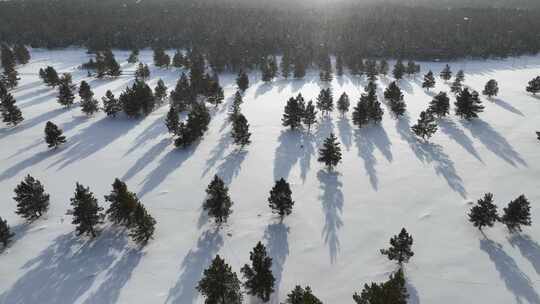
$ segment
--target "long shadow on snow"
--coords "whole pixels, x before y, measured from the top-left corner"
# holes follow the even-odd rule
[[[272,272],[275,278],[275,290],[271,297],[270,304],[279,304],[280,289],[280,285],[286,260],[289,254],[289,245],[288,238],[289,228],[282,223],[274,223],[267,226],[264,233],[264,237],[268,251],[269,256],[272,258]]]
[[[170,289],[165,303],[169,303],[186,304],[193,303],[197,300],[198,294],[196,287],[198,282],[201,278],[204,269],[208,266],[223,244],[223,239],[218,230],[211,231],[207,230],[198,238],[196,247],[190,250],[181,263],[181,274],[175,286]]]
[[[48,150],[36,153],[28,158],[15,164],[3,171],[0,175],[0,182],[10,178],[31,167],[43,161],[47,158],[54,155],[63,149],[60,149],[54,150]]]
[[[525,116],[521,111],[505,101],[499,98],[495,98],[491,99],[487,99],[489,100],[494,104],[514,114],[522,116]]]
[[[479,154],[474,146],[473,142],[465,133],[462,129],[458,128],[456,124],[452,121],[443,118],[438,120],[439,129],[462,147],[470,154],[476,158],[476,159],[482,163],[484,163]]]
[[[15,127],[11,128],[6,128],[0,132],[0,140],[10,135],[14,135],[31,128],[43,123],[43,130],[45,126],[45,122],[49,121],[56,117],[68,112],[74,109],[74,107],[68,109],[64,108],[60,108],[44,113],[32,118],[28,119],[24,121],[19,125]]]
[[[340,139],[347,151],[349,151],[352,145],[352,136],[353,138],[352,129],[349,120],[346,116],[342,116],[341,115],[337,124],[339,132],[339,135]]]
[[[300,162],[301,176],[304,181],[310,166],[311,155],[315,153],[313,143],[316,137],[310,133],[299,130],[285,130],[287,131],[282,131],[278,139],[280,145],[275,149],[274,166],[274,179],[278,180],[281,178],[287,179],[289,176],[292,169],[298,161]]]
[[[234,149],[229,155],[225,157],[223,161],[217,168],[217,174],[227,185],[231,183],[233,179],[238,175],[241,169],[241,164],[245,159],[249,151],[244,150],[240,150]]]
[[[149,149],[140,157],[137,160],[128,170],[123,176],[121,180],[128,180],[144,169],[148,165],[153,163],[153,162],[164,150],[168,146],[171,144],[171,139],[165,138],[158,143],[153,146]]]
[[[504,281],[506,287],[514,296],[517,303],[523,303],[524,299],[527,303],[536,304],[540,303],[540,297],[536,291],[530,279],[519,268],[514,259],[505,252],[500,244],[488,239],[480,239],[480,249],[488,254],[490,259],[499,273],[500,278]]]
[[[206,176],[210,171],[211,169],[215,167],[219,160],[223,159],[225,152],[229,146],[234,142],[229,132],[223,134],[210,153],[210,158],[206,161],[206,165],[203,171],[202,176]]]
[[[329,249],[330,260],[332,264],[336,262],[338,253],[340,249],[340,244],[338,232],[343,225],[341,217],[344,201],[344,197],[341,189],[343,185],[339,180],[340,173],[334,172],[329,172],[325,170],[320,170],[317,175],[322,193],[320,197],[325,218],[325,224],[322,232],[322,236]]]
[[[522,255],[531,263],[538,275],[540,275],[540,244],[539,244],[527,235],[522,235],[518,234],[518,235],[513,236],[509,239],[509,243],[514,247],[517,247]]]
[[[156,138],[160,135],[167,132],[166,131],[164,120],[161,116],[157,118],[147,127],[139,134],[137,136],[132,144],[131,148],[123,155],[125,156],[130,154],[134,151],[142,146],[148,141]]]
[[[361,128],[355,131],[355,143],[358,149],[358,154],[363,160],[365,169],[370,181],[370,183],[374,190],[378,190],[378,177],[376,168],[377,160],[374,155],[375,149],[378,149],[390,163],[393,159],[390,147],[391,147],[391,143],[386,132],[379,124],[376,125],[369,125]]]

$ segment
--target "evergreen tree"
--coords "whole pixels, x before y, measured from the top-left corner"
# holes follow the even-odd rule
[[[327,115],[331,112],[333,111],[333,97],[332,92],[330,88],[326,88],[328,89],[322,89],[319,94],[317,98],[317,107],[321,112],[322,115]]]
[[[312,101],[309,101],[305,108],[302,120],[304,124],[308,126],[308,131],[310,131],[311,126],[316,123],[316,119],[317,111],[316,111]]]
[[[267,59],[265,58],[261,64],[261,68],[260,66],[261,72],[261,79],[262,81],[267,83],[272,81],[273,78],[271,72],[269,64]]]
[[[214,217],[217,224],[220,225],[224,222],[226,222],[228,217],[232,212],[231,208],[233,204],[230,198],[228,193],[228,189],[221,178],[216,175],[209,185],[206,191],[207,197],[203,205],[203,210],[207,211],[209,216]]]
[[[285,300],[285,304],[323,304],[312,292],[311,288],[307,285],[305,289],[298,285],[287,295],[287,299]]]
[[[182,53],[178,50],[177,50],[174,55],[172,61],[172,65],[177,68],[181,68],[184,66],[185,60],[185,59]]]
[[[4,68],[4,70],[0,78],[0,82],[3,82],[5,86],[9,89],[12,89],[18,86],[18,81],[21,79],[18,77],[18,73],[14,67],[7,67],[9,68]]]
[[[384,59],[383,59],[379,62],[379,66],[378,69],[380,74],[386,76],[388,74],[389,70],[389,66],[388,62]]]
[[[237,86],[240,91],[245,92],[249,86],[249,79],[247,74],[242,70],[241,70],[238,75],[236,81]]]
[[[286,79],[290,76],[291,70],[291,61],[288,52],[285,52],[282,57],[281,60],[280,65],[281,73],[282,77]]]
[[[452,72],[450,66],[449,67],[448,63],[442,71],[441,70],[440,77],[446,82],[452,78]]]
[[[460,79],[456,77],[456,78],[452,84],[450,88],[451,92],[455,94],[459,94],[463,90],[463,86],[461,80],[458,80]]]
[[[154,95],[157,102],[158,100],[158,103],[161,103],[167,95],[167,89],[168,89],[162,79],[159,79],[157,83],[157,85],[154,90]]]
[[[249,125],[246,118],[243,114],[240,113],[234,117],[231,135],[235,144],[243,147],[251,143],[250,138],[251,134],[249,131]]]
[[[436,133],[437,129],[437,125],[434,117],[431,112],[427,111],[422,111],[418,120],[417,124],[411,127],[412,131],[414,132],[416,136],[421,137],[425,140],[428,139]]]
[[[138,80],[146,81],[150,76],[150,71],[148,65],[141,63],[140,62],[135,72],[135,79]]]
[[[479,113],[483,112],[484,107],[482,105],[477,92],[473,91],[469,92],[468,88],[466,88],[457,96],[457,100],[455,103],[456,108],[455,111],[456,115],[462,118],[469,120],[473,118],[477,118]]]
[[[275,278],[272,273],[272,258],[268,257],[266,247],[259,241],[250,254],[251,266],[246,264],[240,269],[246,281],[244,285],[249,295],[256,296],[264,302],[268,302],[270,300],[270,296],[274,291]]]
[[[136,80],[130,89],[128,86],[125,91],[120,94],[119,100],[122,106],[123,111],[130,117],[137,117],[142,114],[147,115],[152,112],[155,106],[155,99],[152,90],[145,82]]]
[[[208,128],[208,125],[210,121],[210,115],[206,106],[202,103],[195,103],[193,106],[191,111],[188,115],[187,121],[185,124],[180,122],[177,133],[178,137],[175,141],[175,147],[187,147],[198,139],[202,137]]]
[[[240,107],[243,102],[242,94],[241,94],[239,90],[237,90],[234,96],[232,105],[231,106],[229,112],[229,118],[230,122],[234,122],[235,118],[240,114]]]
[[[497,206],[493,202],[493,193],[486,193],[483,198],[478,200],[476,205],[472,207],[469,214],[469,221],[476,227],[481,231],[483,226],[492,227],[493,225],[499,218],[497,210]]]
[[[73,209],[69,210],[67,213],[73,215],[73,219],[72,224],[77,225],[76,230],[78,235],[85,234],[89,234],[93,237],[97,236],[96,230],[96,226],[103,223],[103,208],[98,205],[98,201],[88,187],[84,187],[84,186],[76,182],[76,189],[74,195],[71,199],[71,205]]]
[[[168,130],[168,132],[174,135],[178,133],[179,123],[180,123],[178,114],[175,108],[174,107],[170,107],[165,120],[165,124]]]
[[[407,300],[409,297],[406,286],[403,271],[400,267],[397,272],[391,275],[388,281],[381,283],[371,283],[371,285],[365,284],[364,288],[360,294],[356,293],[353,296],[353,300],[358,304],[407,304]]]
[[[17,62],[18,63],[23,65],[28,63],[31,57],[29,52],[27,48],[22,44],[16,44],[14,47],[13,52]]]
[[[275,56],[271,56],[268,62],[269,74],[271,78],[272,79],[276,78],[278,74],[278,67],[277,60]]]
[[[163,48],[159,47],[155,48],[154,49],[153,59],[154,61],[154,65],[161,68],[167,68],[170,64],[170,59],[169,55],[166,54]]]
[[[436,95],[430,103],[428,111],[439,117],[443,117],[449,114],[450,102],[450,100],[445,92],[440,92],[440,93]]]
[[[491,98],[498,95],[499,89],[497,81],[493,79],[492,79],[487,82],[483,91],[482,94],[488,96],[488,98]]]
[[[365,98],[361,98],[354,109],[353,110],[352,117],[353,123],[359,127],[361,127],[369,123],[370,120],[369,115],[369,107],[367,103]]]
[[[501,222],[505,224],[508,228],[510,232],[521,231],[521,226],[530,226],[532,223],[530,211],[530,203],[524,195],[520,195],[519,197],[509,203],[507,207],[503,209],[503,214],[501,218]]]
[[[404,114],[406,110],[406,105],[404,101],[404,97],[402,92],[395,81],[388,86],[384,93],[384,97],[389,101],[390,107],[392,111],[396,116],[400,116]]]
[[[11,240],[11,239],[15,234],[11,232],[10,228],[6,220],[5,220],[0,217],[0,243],[2,243],[4,248],[6,247]]]
[[[276,182],[275,186],[271,189],[270,193],[270,197],[268,199],[269,205],[273,213],[279,214],[282,220],[286,216],[291,214],[294,203],[291,197],[292,193],[290,185],[282,178]]]
[[[459,83],[463,83],[465,79],[465,75],[463,70],[460,70],[456,73],[455,80],[461,82]]]
[[[332,170],[340,161],[341,163],[342,155],[340,145],[336,137],[332,132],[329,137],[325,139],[323,146],[319,151],[319,156],[318,161],[323,163],[327,166],[329,170]]]
[[[62,135],[63,131],[60,129],[53,123],[49,121],[46,123],[45,132],[45,140],[48,145],[49,149],[50,148],[54,147],[55,149],[60,145],[66,142],[66,138]]]
[[[371,59],[366,61],[365,63],[366,75],[369,81],[373,82],[377,80],[378,70],[376,61]]]
[[[94,95],[89,85],[86,81],[83,80],[80,84],[79,89],[79,96],[83,101],[92,99]]]
[[[14,53],[12,49],[6,44],[2,44],[0,48],[0,63],[1,65],[5,70],[10,69],[14,69],[16,64],[16,58]]]
[[[339,77],[343,76],[344,72],[344,67],[343,58],[339,53],[336,58],[336,73]]]
[[[208,269],[204,269],[203,278],[198,283],[196,289],[206,298],[204,302],[206,304],[241,304],[243,298],[241,290],[241,283],[237,277],[236,273],[232,271],[231,267],[217,254]]]
[[[188,104],[191,104],[192,97],[190,85],[187,75],[184,73],[182,73],[181,76],[177,82],[175,89],[170,93],[170,98],[171,106],[175,108],[179,113],[185,110]]]
[[[112,51],[108,49],[103,53],[103,58],[104,64],[106,68],[106,74],[109,76],[113,77],[117,77],[121,75],[121,71],[120,66],[116,60],[114,55]]]
[[[304,114],[298,101],[296,98],[291,97],[288,101],[284,109],[284,112],[282,120],[282,125],[286,127],[289,126],[294,130],[301,125],[302,118]]]
[[[156,220],[148,213],[146,209],[142,203],[138,202],[135,206],[135,209],[133,213],[133,224],[130,230],[129,234],[133,241],[140,245],[144,246],[153,236],[155,229]]]
[[[410,76],[415,74],[419,72],[421,67],[414,62],[415,61],[409,60],[407,64],[406,71],[406,73]]]
[[[132,49],[128,58],[127,62],[131,64],[135,63],[139,61],[139,50],[137,49]]]
[[[424,80],[422,84],[422,87],[427,89],[428,90],[434,87],[436,83],[433,72],[431,70],[424,76]]]
[[[0,82],[0,103],[1,101],[8,93],[6,85],[1,81]]]
[[[540,93],[540,76],[537,77],[533,79],[534,80],[529,81],[527,88],[526,86],[526,91],[531,93],[534,95],[536,95],[539,91]]]
[[[58,89],[58,95],[57,99],[58,103],[67,108],[69,108],[72,106],[75,99],[74,91],[75,87],[72,83],[72,79],[71,74],[67,73],[64,73],[60,79],[60,83]]]
[[[113,189],[111,191],[109,195],[105,195],[105,200],[110,203],[109,208],[105,211],[109,219],[116,224],[124,225],[127,227],[131,227],[135,220],[134,217],[134,213],[138,204],[140,204],[139,200],[135,193],[129,191],[126,184],[117,178],[112,185]]]
[[[337,107],[339,111],[342,115],[344,115],[349,111],[350,103],[349,97],[344,91],[340,97],[337,102]]]
[[[44,69],[40,69],[40,77],[44,82],[47,86],[54,87],[60,84],[60,79],[57,72],[56,71],[53,67],[49,66],[48,66]]]
[[[402,79],[406,69],[401,60],[398,60],[395,65],[393,71],[393,75],[396,80],[398,80]]]
[[[403,227],[399,235],[396,235],[390,239],[390,245],[392,246],[387,249],[380,249],[381,254],[386,255],[389,260],[396,260],[400,265],[404,262],[408,262],[408,261],[414,254],[411,248],[413,242],[413,238],[407,232]]]
[[[372,121],[376,123],[380,122],[384,113],[377,99],[376,90],[376,85],[371,81],[366,88],[366,94],[362,94],[358,103],[353,112],[353,123],[360,127]]]
[[[297,79],[301,79],[305,77],[306,73],[306,65],[302,58],[295,58],[293,76]]]
[[[46,193],[43,186],[40,181],[35,179],[28,174],[23,181],[14,189],[15,197],[13,198],[17,203],[17,208],[16,213],[27,220],[32,221],[40,217],[45,213],[46,213],[49,207],[49,194]]]
[[[107,115],[108,116],[116,117],[117,113],[121,111],[122,110],[122,106],[120,102],[109,89],[107,91],[104,97],[102,97],[103,106],[103,110]]]
[[[22,113],[19,108],[16,104],[15,98],[9,93],[5,94],[7,95],[0,97],[0,111],[2,116],[3,122],[10,126],[15,126],[24,120]]]
[[[96,99],[92,98],[90,99],[81,101],[81,109],[83,113],[90,116],[99,111],[99,107],[98,102]]]
[[[213,105],[216,106],[222,103],[224,99],[224,94],[223,89],[220,85],[218,81],[212,81],[212,82],[210,86],[210,91],[208,97],[208,102]]]

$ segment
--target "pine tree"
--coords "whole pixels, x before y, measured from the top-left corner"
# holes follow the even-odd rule
[[[5,84],[1,81],[0,82],[0,102],[8,93],[7,88]]]
[[[390,239],[390,245],[392,246],[387,249],[380,249],[381,254],[386,255],[389,260],[396,260],[400,265],[404,262],[408,262],[408,261],[414,254],[411,248],[413,242],[413,238],[407,232],[403,227],[399,235],[396,235]]]
[[[302,120],[304,124],[308,127],[308,131],[310,131],[311,126],[316,123],[316,119],[317,111],[316,111],[312,101],[309,101],[305,108]]]
[[[63,131],[60,129],[53,123],[49,121],[46,123],[45,132],[45,140],[48,145],[49,149],[50,148],[54,147],[55,149],[60,145],[66,142],[66,138],[62,135]]]
[[[27,220],[32,221],[40,217],[45,213],[46,213],[49,207],[49,194],[46,193],[43,186],[40,181],[35,179],[28,174],[23,181],[14,189],[15,197],[13,198],[17,203],[17,208],[16,213]]]
[[[291,70],[291,64],[290,57],[288,52],[284,52],[284,53],[281,59],[280,65],[281,73],[282,77],[286,79],[290,76]]]
[[[430,103],[428,111],[439,117],[443,117],[449,114],[450,102],[450,100],[448,96],[445,92],[440,92],[440,93],[436,95]]]
[[[249,295],[256,296],[264,302],[268,302],[270,300],[270,296],[274,291],[275,278],[272,273],[272,258],[268,257],[266,247],[259,241],[250,254],[251,266],[246,264],[240,269],[246,281],[244,285]]]
[[[376,90],[376,85],[371,81],[366,88],[366,94],[362,94],[358,103],[353,112],[353,123],[359,127],[361,127],[371,121],[375,123],[379,123],[382,119],[384,112],[381,107],[377,99]]]
[[[273,213],[279,214],[282,220],[286,216],[291,214],[294,203],[291,197],[292,193],[290,185],[282,178],[276,182],[275,186],[271,189],[270,193],[270,197],[268,199],[269,205]]]
[[[369,81],[373,82],[377,80],[378,70],[376,61],[371,59],[366,61],[365,63],[366,75]]]
[[[207,211],[209,216],[214,217],[217,224],[220,225],[224,222],[226,222],[229,216],[232,212],[231,208],[233,204],[230,198],[228,193],[228,189],[221,178],[215,175],[213,180],[209,185],[206,191],[207,197],[203,205],[203,210]]]
[[[460,70],[456,73],[455,80],[461,82],[459,83],[463,83],[465,79],[465,75],[463,70]]]
[[[462,118],[469,120],[473,118],[477,118],[479,113],[483,112],[484,107],[482,105],[477,92],[473,91],[469,92],[468,88],[465,88],[461,93],[457,95],[455,104],[456,108],[455,111],[456,115]]]
[[[156,47],[153,51],[154,51],[153,58],[155,67],[156,66],[162,68],[167,68],[170,64],[170,56],[165,53],[164,49],[160,47]]]
[[[218,81],[212,81],[211,86],[210,84],[210,89],[208,97],[208,102],[216,107],[223,102],[224,98],[224,94],[223,89],[220,85]]]
[[[288,101],[284,109],[284,112],[282,120],[282,125],[286,127],[289,126],[294,130],[301,125],[302,118],[304,113],[301,108],[297,99],[292,97]]]
[[[79,89],[79,96],[83,101],[85,100],[89,100],[93,98],[94,94],[91,89],[89,85],[86,81],[83,80],[80,84]]]
[[[401,60],[398,60],[395,65],[393,71],[393,75],[396,80],[398,80],[402,79],[406,69]]]
[[[134,213],[138,204],[140,204],[139,200],[135,193],[129,191],[126,184],[117,178],[112,185],[113,189],[111,191],[109,195],[105,195],[105,200],[110,203],[106,213],[109,219],[116,224],[124,225],[127,227],[131,227],[135,220],[134,217]]]
[[[150,76],[150,71],[148,65],[141,63],[140,62],[135,72],[135,79],[138,80],[146,81]]]
[[[450,66],[449,67],[448,63],[442,71],[441,70],[440,77],[446,82],[452,78],[452,72]]]
[[[27,48],[22,44],[16,44],[14,47],[13,52],[17,62],[20,64],[24,64],[23,65],[28,63],[31,57],[29,52]]]
[[[195,103],[192,107],[191,111],[188,115],[187,121],[185,124],[180,122],[177,133],[178,137],[175,141],[175,147],[187,147],[198,139],[202,137],[207,130],[211,118],[207,108],[203,103]]]
[[[377,284],[378,283],[365,284],[364,288],[360,294],[356,293],[353,296],[353,300],[358,304],[406,304],[409,297],[404,276],[403,271],[400,267],[397,272],[391,275],[388,281]]]
[[[135,206],[135,209],[133,213],[133,224],[131,227],[129,234],[133,241],[142,246],[146,245],[149,240],[153,238],[153,236],[155,229],[156,220],[148,213],[146,209],[142,203],[138,202]]]
[[[24,120],[22,113],[19,108],[16,104],[15,98],[9,93],[5,94],[7,95],[0,97],[0,111],[2,116],[3,122],[10,126],[15,126]]]
[[[306,73],[306,65],[303,58],[295,58],[294,66],[293,75],[295,79],[301,79],[305,77]]]
[[[344,72],[344,67],[343,58],[339,53],[336,58],[336,73],[339,77],[343,76]]]
[[[0,243],[2,243],[4,248],[6,247],[11,240],[11,239],[15,234],[11,232],[10,228],[6,220],[5,220],[0,217]]]
[[[96,99],[92,98],[90,99],[81,101],[81,111],[87,115],[90,116],[99,111],[99,107],[98,102]]]
[[[415,74],[419,72],[421,67],[414,62],[415,61],[409,60],[407,64],[406,71],[406,73],[410,76]]]
[[[168,89],[162,79],[159,79],[157,83],[157,85],[154,90],[154,95],[159,104],[160,103],[161,103],[167,95],[167,89]]]
[[[121,111],[122,110],[122,106],[120,102],[109,89],[107,91],[104,97],[102,97],[103,106],[103,110],[107,115],[108,116],[116,117],[117,113]]]
[[[270,76],[273,79],[277,77],[278,73],[278,67],[277,60],[275,56],[271,56],[268,62],[268,65]]]
[[[323,304],[312,292],[311,288],[307,285],[305,289],[298,285],[287,295],[287,299],[285,300],[285,304]]]
[[[5,86],[9,89],[12,89],[18,86],[18,81],[21,79],[18,77],[18,73],[17,70],[13,67],[7,67],[9,68],[4,68],[4,70],[0,78],[0,82],[3,82]]]
[[[16,63],[16,58],[14,53],[12,49],[6,44],[2,44],[0,48],[0,62],[1,66],[5,69],[12,69],[15,67]]]
[[[178,50],[177,50],[174,55],[172,61],[172,65],[177,68],[181,68],[184,66],[185,60],[185,59],[182,53]]]
[[[379,62],[379,66],[378,69],[380,74],[386,76],[388,74],[389,70],[389,66],[388,62],[384,59],[383,59]]]
[[[406,111],[406,105],[404,101],[404,97],[402,92],[395,81],[388,86],[384,93],[384,97],[389,101],[390,107],[392,111],[396,116],[400,116],[404,114]]]
[[[216,256],[209,267],[204,270],[203,277],[198,283],[196,289],[206,298],[204,302],[206,304],[241,304],[243,298],[241,290],[241,283],[236,274],[231,268],[218,254]]]
[[[533,79],[534,80],[529,81],[527,88],[526,86],[526,91],[531,93],[534,95],[536,95],[539,91],[540,93],[540,76],[537,77]]]
[[[174,135],[178,133],[179,123],[180,123],[178,114],[175,108],[171,106],[168,112],[165,120],[165,124],[168,130],[168,132]]]
[[[85,187],[77,182],[74,196],[70,199],[72,208],[67,213],[73,215],[73,219],[72,224],[77,225],[76,230],[78,235],[85,234],[89,234],[93,237],[97,236],[96,230],[96,226],[102,223],[104,215],[102,213],[103,208],[98,205],[98,201],[88,187]]]
[[[250,138],[251,134],[249,131],[249,125],[246,118],[243,114],[240,113],[234,117],[231,134],[234,142],[238,146],[243,147],[251,143]]]
[[[521,226],[530,226],[532,223],[530,211],[530,203],[524,195],[520,195],[519,197],[509,203],[507,207],[503,209],[503,214],[501,218],[501,222],[505,224],[508,228],[510,232],[521,231]]]
[[[463,90],[463,86],[460,80],[456,77],[456,78],[452,84],[450,88],[451,92],[455,94],[459,94]]]
[[[67,108],[69,108],[72,106],[75,99],[75,96],[73,91],[75,87],[72,83],[72,79],[71,74],[67,73],[64,73],[60,79],[60,83],[58,89],[58,95],[57,99],[58,103]]]
[[[191,103],[191,99],[192,94],[189,81],[187,75],[184,73],[182,73],[181,76],[177,82],[175,89],[170,93],[170,100],[171,106],[175,108],[178,112],[182,112],[186,109],[187,105]]]
[[[243,102],[242,94],[241,94],[239,90],[237,90],[234,96],[232,105],[231,106],[229,110],[229,120],[230,122],[234,122],[235,118],[240,114],[240,107]]]
[[[434,117],[431,112],[427,111],[422,111],[418,120],[417,124],[411,127],[412,131],[414,132],[416,136],[421,137],[425,140],[428,139],[436,133],[437,129],[437,125]]]
[[[249,79],[247,74],[242,70],[241,70],[238,75],[236,81],[237,86],[240,91],[245,92],[249,86]]]
[[[424,76],[424,80],[422,84],[422,87],[427,89],[428,90],[434,87],[436,83],[433,72],[431,70]]]
[[[336,137],[332,132],[329,137],[325,139],[324,144],[323,142],[323,147],[320,148],[318,161],[325,164],[329,170],[332,170],[340,161],[341,163],[342,155],[340,145]]]
[[[322,89],[319,94],[317,98],[317,107],[321,112],[322,115],[327,115],[331,112],[333,111],[333,97],[332,92],[330,88],[326,88],[328,89]]]
[[[117,77],[121,75],[121,71],[120,66],[116,60],[114,55],[112,51],[109,49],[105,50],[103,56],[103,61],[106,68],[106,74],[109,76],[113,77]]]
[[[138,62],[139,60],[138,55],[139,57],[139,50],[137,49],[132,49],[128,58],[127,62],[131,64]]]
[[[369,115],[369,110],[368,105],[365,100],[365,98],[361,98],[354,109],[353,108],[352,118],[353,122],[356,126],[361,127],[369,123],[370,120]]]
[[[483,198],[478,200],[476,205],[472,207],[469,214],[469,221],[476,227],[481,231],[483,226],[492,227],[493,225],[499,218],[497,211],[497,206],[493,202],[493,193],[486,193]]]
[[[339,111],[342,115],[344,115],[349,111],[350,103],[349,97],[344,91],[340,97],[337,102],[337,107]]]
[[[488,96],[488,98],[491,98],[498,95],[499,89],[497,81],[493,79],[492,79],[487,82],[483,91],[482,94]]]

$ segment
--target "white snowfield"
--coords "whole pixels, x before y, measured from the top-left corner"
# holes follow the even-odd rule
[[[422,63],[422,74],[400,81],[407,105],[407,118],[394,119],[386,106],[382,125],[357,129],[352,123],[350,111],[344,118],[335,111],[310,130],[291,131],[280,125],[286,99],[301,93],[307,100],[316,98],[322,85],[315,70],[303,80],[276,80],[270,84],[261,83],[259,75],[251,75],[242,110],[250,124],[252,144],[240,152],[232,143],[227,115],[236,87],[234,74],[219,75],[226,95],[224,104],[211,109],[212,121],[202,141],[185,150],[175,148],[164,124],[167,103],[142,119],[109,118],[102,112],[88,119],[77,106],[65,110],[56,101],[57,90],[44,86],[38,76],[38,69],[51,65],[61,72],[73,72],[75,84],[86,78],[99,101],[108,88],[117,96],[133,79],[134,65],[126,63],[128,52],[114,51],[124,73],[117,79],[94,80],[76,67],[89,59],[84,49],[32,50],[32,62],[18,68],[22,80],[14,94],[26,120],[15,128],[0,126],[0,216],[6,219],[16,234],[10,246],[0,255],[0,304],[120,303],[204,303],[195,288],[203,271],[217,253],[224,257],[241,278],[240,267],[249,262],[249,253],[259,240],[264,243],[273,259],[273,272],[278,283],[271,303],[279,303],[296,284],[311,286],[317,296],[326,304],[354,303],[351,296],[368,282],[385,280],[398,267],[379,252],[403,226],[414,236],[414,256],[405,267],[411,303],[442,304],[471,303],[540,303],[540,144],[534,131],[540,130],[540,98],[524,92],[527,82],[540,74],[540,56],[482,61],[462,61],[450,63],[454,73],[461,68],[466,72],[466,85],[480,92],[491,77],[499,82],[500,94],[490,102],[482,96],[486,111],[469,123],[454,116],[454,95],[450,116],[439,121],[439,130],[428,144],[416,139],[410,129],[436,92],[450,90],[437,76],[437,87],[428,93],[421,88],[422,75],[430,69],[438,76],[445,63]],[[122,229],[106,223],[95,240],[75,236],[70,216],[65,215],[77,181],[90,188],[103,205],[115,177],[123,179],[157,220],[155,236],[141,251]],[[491,191],[500,210],[511,200],[524,193],[531,202],[533,225],[512,237],[502,223],[485,230],[486,238],[468,222],[469,202],[477,199]],[[43,218],[28,224],[14,213],[13,189],[28,173],[42,181],[51,198],[50,210]],[[219,231],[201,210],[206,188],[214,174],[221,176],[229,186],[234,210],[225,227]],[[276,179],[283,177],[291,184],[295,203],[292,214],[281,223],[271,212],[267,199]],[[335,132],[343,147],[343,161],[332,174],[317,162],[317,149],[330,132]],[[346,75],[331,82],[335,101],[343,91],[350,95],[352,109],[367,83],[365,79]],[[151,51],[141,51],[140,61],[150,64],[152,88],[161,77],[171,90],[181,71],[154,68]],[[68,142],[56,151],[49,150],[44,141],[44,125],[50,120],[64,130]],[[393,79],[379,78],[379,95]]]

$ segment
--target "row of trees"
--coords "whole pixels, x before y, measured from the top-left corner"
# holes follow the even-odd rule
[[[480,230],[484,227],[491,227],[498,221],[506,225],[509,231],[512,232],[521,231],[521,226],[530,226],[532,223],[530,211],[530,203],[525,195],[521,195],[509,203],[507,207],[503,208],[503,215],[499,216],[497,209],[497,205],[494,204],[493,195],[492,193],[486,193],[483,198],[479,199],[475,205],[471,209],[468,216],[471,223]]]
[[[0,74],[0,85],[8,89],[12,89],[16,87],[20,79],[17,72],[16,67],[17,64],[24,64],[28,63],[31,58],[30,54],[26,47],[22,44],[18,43],[12,48],[6,44],[2,44],[0,47],[0,65],[2,68],[2,74]]]

